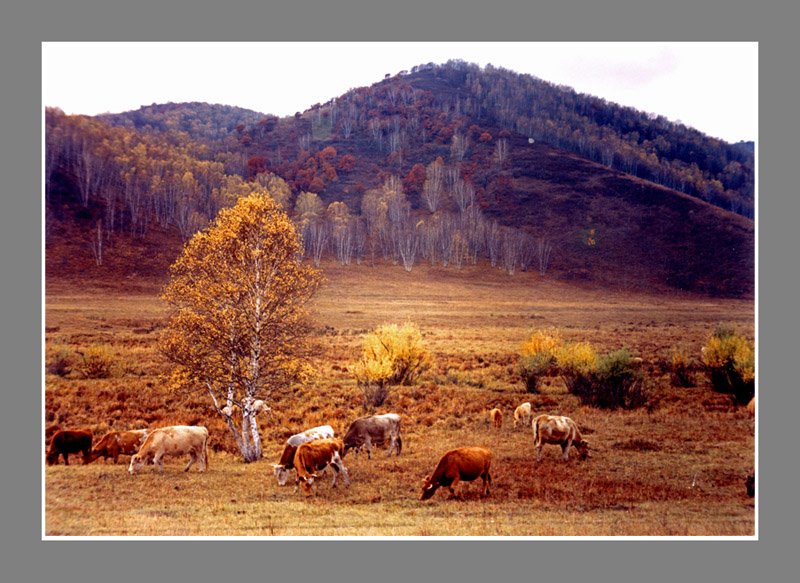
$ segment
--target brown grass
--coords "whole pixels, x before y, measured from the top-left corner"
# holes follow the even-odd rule
[[[397,267],[343,267],[325,264],[326,284],[314,303],[319,325],[318,375],[304,387],[288,388],[271,399],[272,414],[259,418],[266,457],[255,464],[242,464],[225,425],[213,414],[204,394],[168,395],[160,378],[169,370],[154,348],[165,309],[151,284],[132,294],[117,288],[78,288],[68,281],[48,282],[46,301],[46,363],[57,344],[74,352],[102,343],[114,358],[109,378],[85,379],[76,365],[60,375],[47,373],[44,390],[44,424],[92,428],[97,438],[108,429],[162,426],[179,423],[205,423],[211,432],[210,469],[203,473],[181,471],[187,460],[166,460],[164,474],[127,475],[127,455],[119,463],[45,466],[45,535],[300,536],[750,536],[755,534],[754,500],[747,497],[743,478],[755,465],[754,424],[745,410],[711,389],[702,373],[693,388],[675,388],[670,381],[669,351],[679,343],[698,354],[707,334],[723,322],[754,336],[753,301],[636,295],[570,286],[524,272],[512,276],[480,269],[447,270],[419,265],[410,274]],[[330,474],[314,485],[315,496],[308,500],[276,485],[269,465],[278,459],[286,437],[306,427],[330,423],[341,436],[352,419],[366,413],[352,373],[365,333],[386,322],[402,323],[409,318],[421,327],[434,363],[416,386],[394,388],[383,411],[399,411],[403,425],[403,453],[386,459],[384,448],[373,458],[346,456],[352,487],[330,490]],[[648,381],[649,407],[634,411],[601,411],[582,406],[557,377],[545,379],[539,395],[527,394],[515,371],[517,351],[532,328],[558,328],[566,340],[589,341],[602,352],[625,346],[642,359]],[[562,460],[558,446],[546,446],[537,465],[529,429],[493,428],[487,410],[498,406],[509,420],[517,404],[530,400],[535,413],[559,413],[575,418],[590,445],[593,458]],[[450,500],[440,491],[429,501],[419,502],[421,480],[432,470],[444,450],[466,445],[486,445],[494,452],[492,493],[486,500],[479,499],[479,482],[458,485],[462,500]]]

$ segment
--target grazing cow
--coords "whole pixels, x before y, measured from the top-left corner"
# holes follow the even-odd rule
[[[393,450],[399,455],[402,448],[400,421],[400,415],[393,413],[362,417],[355,420],[351,423],[344,437],[344,449],[342,453],[343,458],[350,449],[355,449],[356,460],[360,449],[365,447],[370,460],[372,443],[390,441],[390,446],[387,457],[391,456]]]
[[[567,461],[570,448],[574,444],[582,458],[590,457],[587,442],[583,440],[576,424],[571,418],[562,416],[540,415],[533,419],[532,424],[533,433],[537,456],[537,461],[541,461],[541,450],[544,443],[561,445],[564,460]]]
[[[153,430],[147,436],[139,451],[132,456],[128,470],[130,474],[136,474],[145,464],[153,462],[153,471],[163,471],[163,459],[164,455],[179,456],[189,454],[191,459],[183,471],[188,471],[192,464],[199,459],[198,472],[203,472],[207,466],[207,446],[209,434],[207,428],[200,426],[171,426]]]
[[[346,486],[350,486],[348,472],[342,461],[343,441],[337,438],[324,438],[303,443],[297,449],[294,459],[294,466],[296,473],[296,486],[293,493],[297,492],[300,483],[307,497],[313,495],[312,488],[314,480],[320,477],[318,473],[329,465],[335,470],[331,488],[335,487],[338,475],[340,471],[345,480]]]
[[[483,481],[483,488],[481,497],[488,495],[491,482],[490,466],[492,459],[492,453],[487,447],[467,447],[450,450],[442,456],[433,473],[424,479],[420,500],[426,500],[432,497],[436,490],[441,486],[449,488],[450,492],[450,498],[456,498],[454,488],[459,481],[472,481],[480,477]]]
[[[91,453],[90,462],[95,460],[102,456],[105,464],[110,456],[116,465],[120,454],[131,455],[137,453],[144,442],[148,433],[146,429],[139,430],[119,431],[111,431],[105,434],[101,439],[94,447]]]
[[[489,415],[492,422],[496,428],[500,428],[502,425],[502,413],[498,408],[494,408],[489,411]]]
[[[53,435],[54,434],[61,429],[58,424],[54,424],[49,426],[45,428],[45,445],[49,445]]]
[[[525,426],[529,425],[531,420],[531,402],[525,402],[516,408],[514,412],[514,427],[517,427],[518,423],[522,423],[524,427]]]
[[[297,448],[304,443],[318,439],[329,438],[334,436],[333,428],[329,425],[315,427],[291,436],[288,439],[278,464],[273,464],[273,471],[279,486],[285,486],[290,470],[294,468],[294,459]]]
[[[755,417],[755,408],[756,404],[755,401],[755,397],[753,397],[749,402],[747,406],[747,409],[751,416]]]
[[[84,430],[60,430],[55,432],[52,436],[49,449],[46,458],[49,465],[57,464],[60,454],[64,459],[65,465],[68,465],[68,457],[70,453],[77,453],[79,452],[83,454],[83,463],[88,464],[90,459],[93,435],[91,430],[86,429]]]

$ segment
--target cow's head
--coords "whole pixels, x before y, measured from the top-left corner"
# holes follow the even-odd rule
[[[273,472],[277,480],[279,486],[284,486],[287,481],[289,473],[289,469],[284,465],[279,465],[273,464]]]
[[[134,454],[131,458],[130,464],[128,470],[129,474],[133,475],[139,471],[145,465],[146,461],[142,455],[138,454]]]
[[[298,481],[302,488],[306,496],[310,496],[313,494],[312,487],[315,479],[319,477],[317,474],[311,474],[306,477],[298,476]]]
[[[48,465],[52,465],[57,462],[59,454],[57,451],[55,452],[51,452],[46,455],[46,458]]]
[[[423,484],[420,500],[426,500],[432,497],[438,488],[440,484],[431,482],[431,475],[422,480]]]
[[[591,457],[589,450],[589,444],[585,440],[581,440],[583,441],[573,443],[582,459],[586,459],[587,457]]]

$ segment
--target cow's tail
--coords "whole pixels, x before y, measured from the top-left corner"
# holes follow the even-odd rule
[[[204,470],[207,470],[209,467],[208,444],[209,435],[207,433],[204,440],[203,448],[204,466]]]

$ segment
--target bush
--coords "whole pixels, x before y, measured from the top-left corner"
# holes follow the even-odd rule
[[[51,360],[46,369],[48,373],[64,377],[70,372],[70,363],[71,353],[64,340],[59,338],[54,341],[51,352],[52,354]]]
[[[109,349],[106,345],[92,344],[83,352],[78,353],[82,358],[82,364],[79,368],[87,378],[97,379],[110,377],[113,364],[113,358]]]
[[[578,366],[573,365],[562,368],[562,373],[569,392],[579,398],[582,404],[604,409],[631,409],[645,406],[647,399],[644,390],[644,377],[638,370],[632,356],[626,348],[595,358],[593,365],[588,357],[590,353],[587,347],[583,347],[579,350],[575,350]]]
[[[430,365],[430,356],[421,334],[416,325],[409,321],[401,327],[391,324],[381,326],[365,338],[361,360],[353,367],[353,374],[365,398],[366,405],[375,407],[383,404],[389,394],[389,387],[393,385],[412,385]]]
[[[754,348],[751,342],[732,328],[721,327],[708,337],[705,345],[702,350],[702,361],[712,386],[715,391],[723,393],[733,394],[738,404],[746,404],[754,396],[755,370],[755,355]]]
[[[688,348],[684,345],[673,346],[670,356],[670,378],[672,386],[679,387],[691,387],[695,386],[695,377],[692,371],[692,360],[689,354]]]
[[[531,336],[520,348],[520,357],[517,364],[517,372],[525,384],[527,393],[538,393],[542,377],[551,376],[555,371],[556,353],[563,341],[557,331],[534,331]]]

